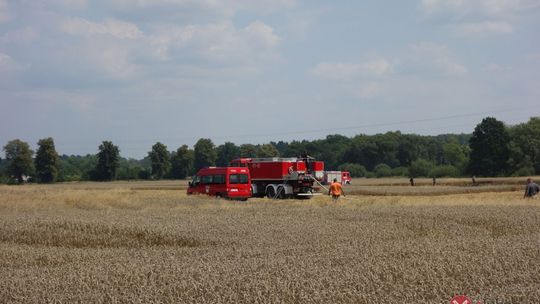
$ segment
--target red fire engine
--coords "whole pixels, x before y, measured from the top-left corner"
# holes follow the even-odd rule
[[[342,184],[351,184],[352,180],[350,173],[351,172],[345,171],[340,172],[342,173]]]
[[[231,162],[231,166],[236,167],[247,167],[250,172],[252,184],[252,190],[253,196],[260,197],[266,196],[270,198],[286,198],[299,197],[308,198],[316,194],[316,189],[313,184],[319,184],[324,175],[324,162],[316,161],[309,157],[303,158],[276,158],[244,158],[236,159]]]

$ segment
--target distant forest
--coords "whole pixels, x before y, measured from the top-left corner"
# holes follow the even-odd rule
[[[446,134],[434,136],[424,136],[412,134],[403,134],[398,131],[372,135],[359,134],[353,137],[338,135],[328,135],[325,139],[286,142],[282,141],[256,145],[250,144],[237,145],[229,142],[216,146],[211,139],[202,138],[191,148],[186,145],[170,148],[158,142],[149,148],[148,156],[141,160],[123,158],[120,154],[121,148],[106,140],[98,148],[98,154],[76,155],[59,155],[54,146],[54,139],[46,138],[38,141],[38,150],[34,153],[26,142],[14,138],[4,146],[5,157],[0,159],[0,183],[18,183],[26,181],[47,183],[56,182],[98,180],[96,181],[151,179],[183,179],[194,174],[198,169],[209,166],[227,166],[231,160],[240,157],[295,157],[306,153],[318,160],[324,161],[326,170],[350,171],[353,177],[373,178],[394,176],[413,177],[505,176],[522,176],[540,174],[540,117],[533,117],[527,122],[512,126],[508,126],[494,118],[486,117],[478,124],[472,134]]]

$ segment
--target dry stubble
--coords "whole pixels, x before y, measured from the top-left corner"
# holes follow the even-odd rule
[[[88,190],[69,187],[26,186],[22,187],[0,187],[0,301],[5,302],[32,303],[81,301],[86,302],[297,303],[393,303],[401,302],[446,303],[454,294],[465,293],[486,303],[540,303],[540,200],[520,200],[520,192],[469,194],[429,197],[415,196],[349,196],[334,206],[326,196],[306,201],[272,201],[265,199],[254,199],[244,203],[201,197],[188,197],[179,191],[140,190],[118,187]]]

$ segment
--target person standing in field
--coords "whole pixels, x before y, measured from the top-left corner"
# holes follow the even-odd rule
[[[532,179],[528,177],[527,181],[526,190],[525,188],[524,198],[535,198],[539,191],[540,193],[540,188],[538,184],[534,183]]]
[[[332,196],[332,200],[335,204],[336,203],[341,195],[345,196],[341,183],[337,182],[337,180],[338,179],[334,178],[332,183],[329,188],[328,194]]]

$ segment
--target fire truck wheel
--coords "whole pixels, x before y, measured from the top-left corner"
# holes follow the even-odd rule
[[[277,189],[278,197],[280,199],[285,199],[286,197],[286,192],[283,186],[279,186]]]
[[[266,191],[266,196],[269,198],[273,199],[275,196],[275,192],[273,187],[268,187]]]
[[[221,199],[222,198],[222,194],[220,193],[216,193],[216,197],[217,199]]]

